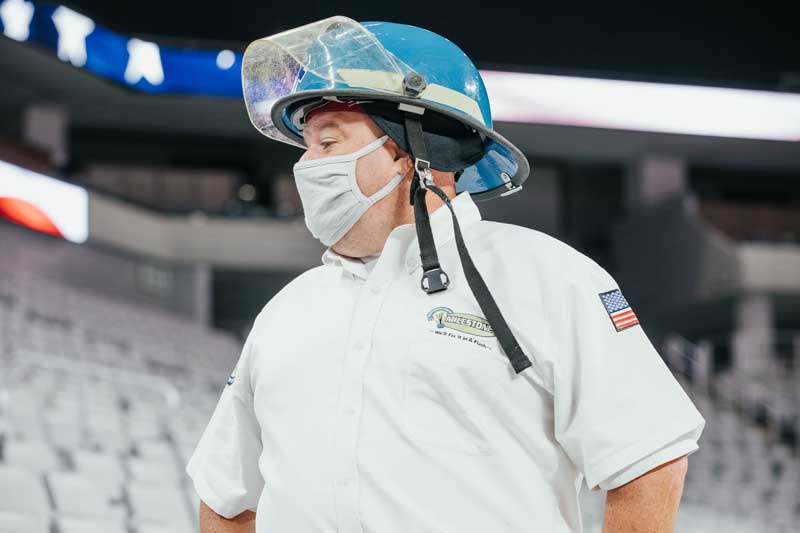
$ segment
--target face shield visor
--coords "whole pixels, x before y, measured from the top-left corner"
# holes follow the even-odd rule
[[[383,48],[374,35],[357,22],[343,16],[336,16],[254,41],[246,49],[243,60],[242,75],[244,99],[249,116],[254,126],[265,135],[276,140],[303,147],[298,141],[283,134],[274,123],[272,110],[277,101],[298,91],[299,85],[305,91],[365,88],[365,95],[374,93],[403,94],[403,77],[411,70]]]

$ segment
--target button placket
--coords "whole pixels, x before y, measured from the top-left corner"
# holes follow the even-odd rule
[[[358,532],[362,531],[359,509],[357,451],[363,395],[363,372],[369,351],[368,346],[381,303],[380,288],[373,287],[366,291],[362,291],[352,318],[349,347],[345,356],[338,410],[335,447],[337,452],[336,500],[339,531]]]

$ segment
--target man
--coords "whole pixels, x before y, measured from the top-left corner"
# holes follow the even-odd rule
[[[672,531],[688,461],[706,424],[653,347],[613,278],[599,265],[566,244],[535,230],[483,220],[471,197],[491,198],[520,188],[528,173],[527,160],[492,128],[488,102],[477,70],[454,44],[421,28],[387,23],[365,23],[334,17],[252,43],[243,62],[245,98],[253,125],[268,136],[306,149],[293,169],[310,231],[327,246],[322,265],[304,272],[273,297],[259,313],[213,415],[186,469],[201,499],[201,531],[426,533],[431,532],[581,532],[578,493],[584,479],[591,490],[607,490],[604,533]]]

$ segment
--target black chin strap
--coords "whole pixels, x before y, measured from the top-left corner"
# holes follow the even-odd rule
[[[429,294],[447,289],[450,279],[440,266],[430,223],[425,196],[429,189],[440,198],[450,210],[453,222],[456,243],[463,270],[469,286],[487,320],[494,331],[500,344],[517,374],[533,365],[523,351],[501,313],[485,282],[473,262],[466,247],[455,212],[447,195],[433,183],[421,122],[421,115],[410,111],[405,111],[405,123],[408,143],[414,162],[415,171],[410,193],[410,202],[414,207],[416,232],[418,237],[423,273],[421,284],[422,290]]]
[[[432,186],[432,178],[430,174],[427,151],[422,133],[421,116],[407,111],[405,114],[406,130],[408,134],[409,147],[415,160],[415,171],[411,186],[410,203],[414,206],[415,222],[421,254],[423,273],[421,284],[422,290],[429,294],[447,289],[449,282],[449,277],[440,267],[425,200],[426,188]]]

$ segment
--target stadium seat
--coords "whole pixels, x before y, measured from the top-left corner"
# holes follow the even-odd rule
[[[16,466],[0,466],[0,492],[3,496],[0,500],[0,509],[10,511],[40,515],[48,513],[50,509],[50,503],[43,480],[39,474]]]
[[[47,514],[30,514],[12,511],[0,510],[0,532],[5,533],[50,533],[50,520]]]
[[[127,528],[122,520],[84,518],[69,516],[60,516],[57,521],[60,533],[127,533]]]
[[[112,453],[94,452],[86,450],[73,450],[71,454],[77,473],[92,479],[107,493],[114,497],[118,494],[125,477],[125,473],[121,462],[118,456]]]
[[[146,483],[173,486],[177,484],[182,474],[174,460],[154,460],[137,457],[130,457],[128,460],[128,466],[133,480]]]
[[[169,462],[174,461],[176,452],[171,443],[162,439],[158,440],[145,439],[137,442],[136,446],[139,456],[146,459],[162,462]]]
[[[46,427],[48,434],[48,441],[61,447],[66,447],[77,448],[83,445],[84,440],[82,426],[80,423],[80,416],[76,416],[70,420],[50,421],[46,423]]]
[[[48,481],[55,503],[56,510],[62,515],[69,515],[91,517],[123,518],[125,514],[125,508],[112,503],[113,494],[107,491],[108,486],[97,482],[92,478],[73,472],[53,472],[48,475]]]
[[[139,482],[132,482],[126,487],[134,519],[142,522],[147,521],[155,523],[189,523],[191,519],[188,501],[183,490],[179,487],[173,487],[147,484]]]
[[[46,442],[36,441],[32,441],[10,440],[4,444],[4,460],[7,465],[18,466],[28,469],[32,471],[43,472],[51,471],[61,467],[61,463],[56,449]]]
[[[187,523],[163,523],[143,522],[135,528],[137,533],[196,533],[197,529],[195,526]]]

